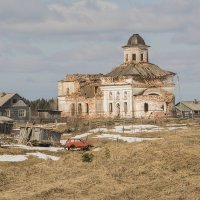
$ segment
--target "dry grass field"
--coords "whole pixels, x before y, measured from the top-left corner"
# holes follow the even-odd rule
[[[166,200],[200,200],[200,131],[199,127],[191,127],[187,129],[174,131],[153,133],[141,133],[136,135],[142,137],[152,137],[163,138],[158,140],[135,143],[118,142],[104,139],[95,139],[89,138],[89,141],[100,147],[100,151],[90,151],[94,156],[92,162],[82,162],[82,156],[84,152],[77,151],[44,152],[47,154],[61,157],[58,161],[47,160],[31,157],[26,161],[13,163],[11,162],[0,162],[0,200],[7,200],[15,199],[26,200],[62,200],[60,199],[73,200],[77,199],[86,200],[149,200],[153,199]],[[0,154],[25,154],[27,150],[16,149],[12,148],[0,148]]]

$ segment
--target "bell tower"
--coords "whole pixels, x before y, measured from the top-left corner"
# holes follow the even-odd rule
[[[124,63],[133,63],[146,62],[150,61],[148,59],[148,47],[151,47],[147,45],[146,46],[144,39],[138,34],[133,34],[129,39],[127,43],[127,44],[122,47],[124,50]]]

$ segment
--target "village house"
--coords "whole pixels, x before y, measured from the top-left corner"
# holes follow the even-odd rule
[[[197,101],[196,99],[193,101],[182,101],[176,104],[175,109],[176,107],[176,112],[178,117],[189,118],[199,118],[200,116],[200,101]]]
[[[3,92],[1,93],[0,94],[0,116],[4,116],[14,119],[12,120],[21,121],[28,121],[30,117],[30,110],[29,106],[25,103],[22,97],[16,93],[7,93]]]
[[[58,107],[62,114],[63,117],[70,116],[95,117],[109,117],[113,118],[117,117],[130,118],[147,118],[167,116],[172,116],[174,111],[174,104],[175,100],[174,93],[174,89],[175,85],[173,79],[175,73],[162,69],[158,66],[149,62],[148,53],[148,49],[150,46],[146,45],[144,39],[138,34],[133,34],[128,40],[127,44],[122,47],[124,52],[124,59],[122,64],[115,68],[109,74],[76,74],[68,75],[62,80],[58,82]]]

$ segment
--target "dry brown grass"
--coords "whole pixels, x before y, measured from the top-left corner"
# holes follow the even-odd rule
[[[156,141],[148,141],[140,143],[128,143],[120,142],[118,143],[108,140],[89,139],[102,149],[98,152],[91,152],[95,155],[92,163],[83,163],[81,157],[84,152],[69,151],[53,153],[48,151],[48,154],[55,155],[62,158],[58,161],[45,161],[37,158],[31,157],[27,161],[16,163],[0,163],[0,199],[9,200],[14,199],[29,200],[58,200],[62,199],[73,200],[77,199],[90,200],[142,200],[146,199],[173,200],[182,200],[186,199],[193,200],[200,200],[200,131],[198,127],[194,128],[192,127],[187,130],[179,130],[175,132],[151,133],[152,135],[164,138]],[[19,154],[25,152],[20,150],[6,149],[0,151],[0,153],[10,152]]]

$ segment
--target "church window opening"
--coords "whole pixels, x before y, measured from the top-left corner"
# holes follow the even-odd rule
[[[125,90],[124,95],[124,99],[127,99],[127,92]]]
[[[128,102],[124,102],[124,112],[126,115],[128,110],[127,103]]]
[[[98,86],[95,86],[94,90],[95,88],[95,94],[97,94],[98,90]]]
[[[118,99],[119,101],[120,97],[120,92],[117,92],[116,99]]]
[[[136,54],[132,54],[132,61],[135,61],[136,59]]]
[[[89,114],[89,106],[87,102],[86,105],[86,114]]]
[[[144,103],[144,111],[147,112],[148,112],[149,108],[149,107],[148,103]]]
[[[126,61],[128,61],[128,54],[126,54]]]
[[[74,116],[75,114],[75,104],[73,104],[75,103],[71,104],[71,115]]]
[[[78,105],[78,114],[82,114],[82,106],[80,102]]]
[[[113,111],[113,107],[112,103],[109,103],[109,113],[111,114]]]
[[[119,118],[120,115],[120,104],[118,102],[116,105],[116,113]]]
[[[141,54],[141,61],[143,61],[143,54]]]

